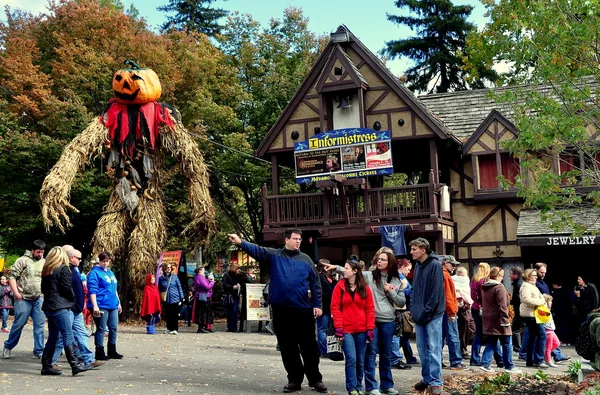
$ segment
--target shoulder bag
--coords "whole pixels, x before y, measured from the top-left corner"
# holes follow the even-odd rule
[[[161,299],[164,302],[166,302],[167,297],[167,293],[169,288],[172,277],[172,274],[169,278],[167,286],[166,291],[160,293]]]

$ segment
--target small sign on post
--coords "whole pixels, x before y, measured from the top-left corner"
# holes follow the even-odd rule
[[[263,295],[263,291],[266,284],[246,284],[246,309],[247,331],[250,332],[250,321],[270,321],[270,311]]]

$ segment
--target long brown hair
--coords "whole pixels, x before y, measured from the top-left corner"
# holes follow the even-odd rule
[[[68,266],[68,262],[69,262],[67,254],[62,247],[53,247],[48,254],[42,269],[42,276],[46,276],[51,275],[54,270],[62,265]]]
[[[389,283],[393,277],[399,278],[399,274],[398,270],[397,261],[394,255],[392,250],[386,247],[380,249],[374,258],[376,264],[378,257],[382,254],[386,254],[388,259],[387,274]],[[376,286],[380,287],[379,286],[381,282],[381,272],[379,268],[375,268],[373,272],[373,278]]]
[[[362,299],[366,299],[367,295],[366,290],[366,282],[362,274],[362,271],[360,265],[360,259],[355,255],[350,255],[346,262],[350,266],[352,270],[356,270],[355,280],[356,290],[359,294]],[[346,279],[345,284],[345,288],[347,292],[351,293],[350,284]]]

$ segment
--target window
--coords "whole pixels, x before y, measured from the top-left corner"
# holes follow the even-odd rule
[[[479,182],[479,190],[492,189],[497,190],[502,185],[498,179],[498,173],[497,158],[496,154],[490,154],[486,155],[478,155],[477,159]],[[520,168],[517,160],[508,153],[500,153],[501,167],[501,175],[511,184],[515,184],[516,176],[519,174]]]

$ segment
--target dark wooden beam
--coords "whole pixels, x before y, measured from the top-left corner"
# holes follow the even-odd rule
[[[279,193],[280,188],[279,184],[280,172],[277,159],[277,155],[275,154],[271,154],[272,183],[272,187],[273,195],[278,195]]]

